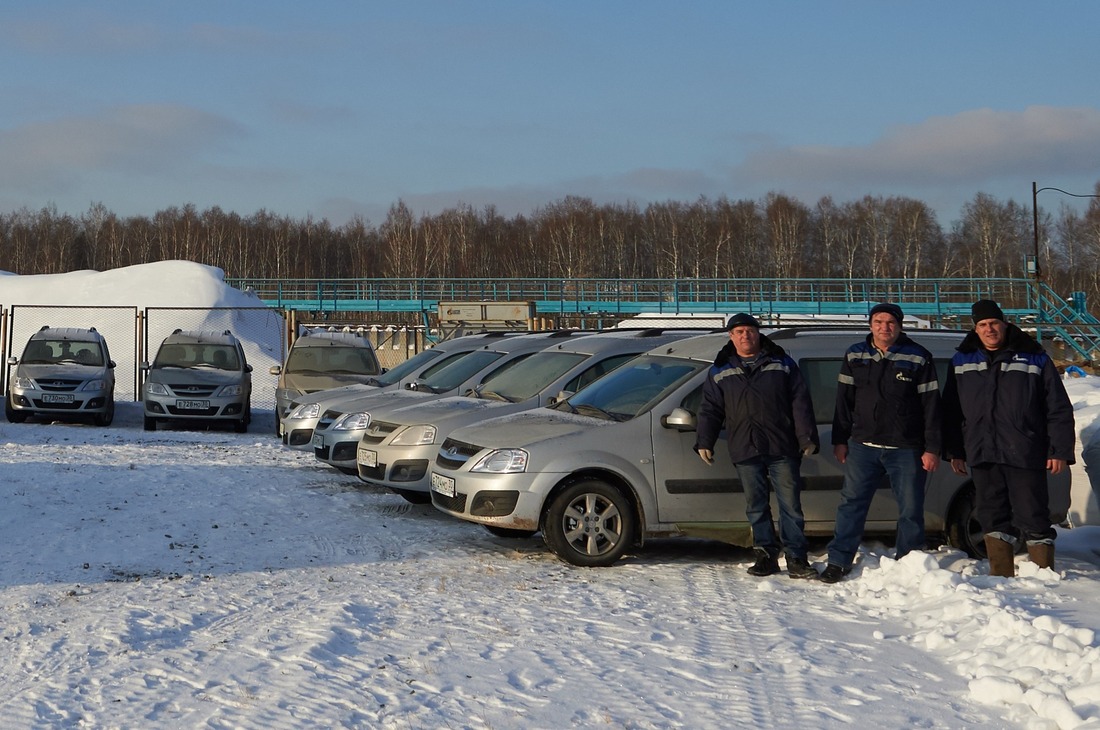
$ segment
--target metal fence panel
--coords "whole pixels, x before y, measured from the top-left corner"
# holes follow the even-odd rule
[[[144,310],[144,337],[142,345],[143,361],[152,360],[162,340],[177,329],[188,331],[229,331],[241,340],[249,364],[253,366],[252,379],[253,390],[251,401],[253,409],[275,410],[275,389],[278,378],[268,372],[273,365],[281,365],[286,351],[286,325],[282,312],[265,307],[249,308],[191,308],[149,307]]]
[[[19,356],[28,339],[43,326],[89,329],[94,327],[106,340],[111,359],[115,361],[115,400],[135,400],[138,392],[137,378],[139,357],[138,348],[137,307],[111,306],[12,305],[8,325],[6,357]],[[5,366],[5,386],[10,375],[9,367]]]

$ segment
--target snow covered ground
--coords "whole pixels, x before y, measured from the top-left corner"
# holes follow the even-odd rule
[[[1021,558],[1016,579],[991,578],[986,565],[946,548],[894,561],[883,544],[867,542],[853,578],[835,585],[747,576],[748,550],[697,540],[658,540],[609,569],[577,569],[552,558],[538,539],[506,540],[336,473],[307,454],[283,448],[268,431],[241,434],[175,429],[144,433],[138,404],[121,403],[112,428],[56,423],[0,424],[0,551],[0,727],[437,728],[963,727],[1100,728],[1100,526],[1060,531],[1056,571],[1038,570]],[[1067,379],[1085,449],[1093,448],[1100,405],[1100,378]],[[1094,494],[1080,466],[1074,506],[1082,515]],[[815,544],[813,558],[823,560],[823,544]]]

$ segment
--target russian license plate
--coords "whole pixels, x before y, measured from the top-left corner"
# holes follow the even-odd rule
[[[312,438],[311,444],[313,448],[318,449],[324,448],[324,438],[323,434],[317,434],[315,433]]]
[[[176,400],[176,408],[180,410],[205,410],[209,408],[209,401],[203,400]]]
[[[74,398],[72,394],[43,394],[43,402],[48,403],[72,403]]]
[[[454,479],[433,472],[431,476],[431,486],[432,490],[445,496],[454,498],[456,495],[456,484]]]
[[[376,451],[360,447],[357,449],[357,463],[369,468],[376,468],[378,464],[378,459]]]

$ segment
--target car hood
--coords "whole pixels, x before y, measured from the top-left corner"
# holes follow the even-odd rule
[[[540,408],[495,418],[458,429],[449,434],[452,439],[487,448],[525,447],[540,441],[575,436],[596,428],[615,425],[619,422],[567,413],[547,408]]]
[[[90,365],[84,365],[73,363],[63,363],[61,364],[24,364],[20,366],[20,374],[35,380],[48,380],[52,378],[83,379],[92,379],[104,376],[107,370],[104,366]]]
[[[361,385],[377,375],[336,374],[288,373],[283,375],[283,381],[285,389],[296,390],[306,394],[354,385]]]
[[[325,404],[325,410],[331,410],[343,414],[363,412],[368,412],[372,414],[372,420],[377,409],[386,408],[396,408],[438,398],[439,394],[417,391],[393,390],[382,390],[361,397],[345,398]]]
[[[370,408],[372,420],[391,422],[404,425],[423,424],[431,424],[446,430],[470,423],[518,411],[530,409],[537,404],[537,399],[530,399],[519,403],[462,396],[433,399],[427,402],[418,402],[411,405],[401,401],[390,403],[382,407]]]

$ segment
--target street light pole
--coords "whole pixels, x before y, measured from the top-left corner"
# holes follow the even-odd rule
[[[1058,192],[1071,197],[1084,198],[1100,198],[1099,194],[1079,194],[1071,193],[1056,187],[1046,187],[1038,188],[1037,183],[1033,181],[1032,187],[1033,191],[1033,210],[1034,266],[1036,283],[1040,281],[1042,277],[1039,259],[1039,239],[1037,197],[1038,192],[1050,190]]]

